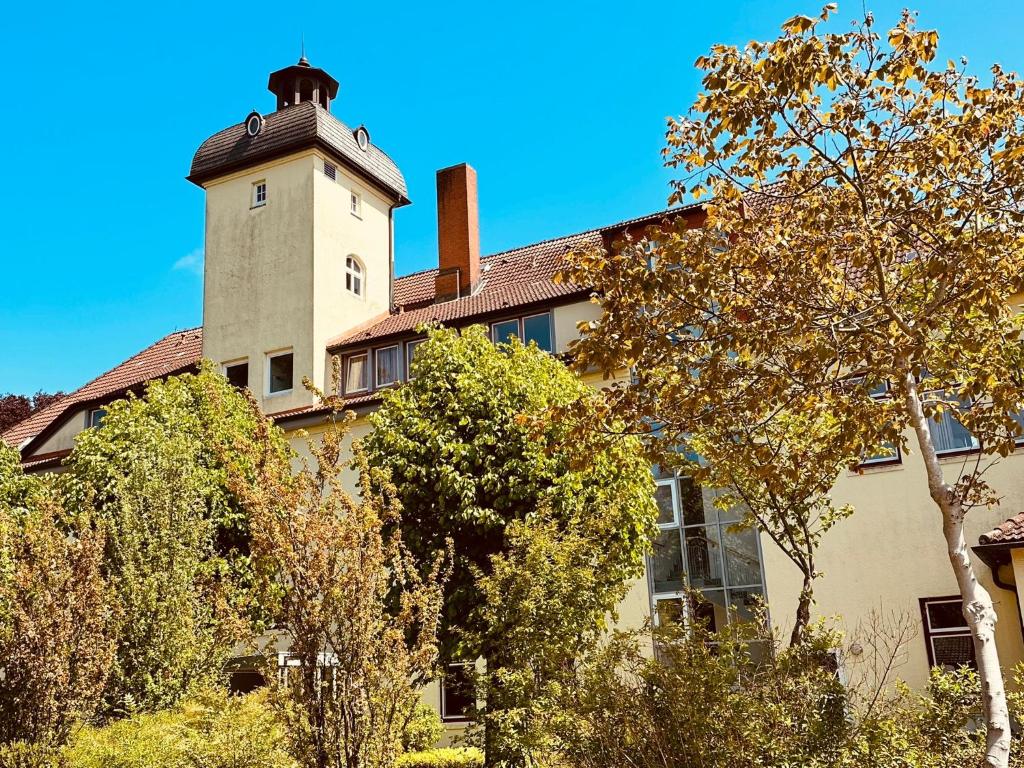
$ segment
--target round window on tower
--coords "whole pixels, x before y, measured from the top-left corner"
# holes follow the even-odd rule
[[[367,129],[361,125],[355,132],[355,137],[358,145],[361,150],[366,151],[368,148],[370,142],[370,138]]]
[[[262,116],[257,112],[254,111],[248,115],[245,121],[246,132],[251,137],[256,137],[262,130],[264,121]]]

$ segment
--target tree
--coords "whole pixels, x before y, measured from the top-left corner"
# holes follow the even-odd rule
[[[224,675],[224,663],[234,644],[261,627],[266,618],[256,597],[249,553],[249,521],[236,490],[256,481],[256,457],[288,455],[288,445],[279,431],[266,430],[261,412],[206,363],[198,374],[186,374],[149,384],[143,397],[130,396],[109,405],[101,427],[80,433],[67,464],[65,491],[72,508],[88,511],[106,533],[103,566],[106,579],[117,596],[117,654],[105,696],[107,711],[120,712],[135,708],[154,709],[170,706],[190,691],[216,682]]]
[[[436,637],[445,578],[444,551],[431,553],[423,576],[394,527],[400,509],[386,473],[370,467],[358,449],[350,463],[341,459],[351,414],[332,413],[326,432],[309,439],[309,450],[315,463],[292,475],[286,456],[271,452],[261,459],[258,483],[240,488],[252,516],[253,547],[264,590],[277,597],[277,628],[287,633],[289,655],[295,662],[274,699],[283,718],[296,761],[309,768],[391,768],[396,760],[406,725],[413,719],[420,689],[433,671],[437,656]],[[352,468],[358,473],[362,495],[358,502],[344,489],[343,476]],[[267,675],[276,676],[277,659],[272,654]],[[335,406],[340,401],[322,398]],[[262,436],[256,444],[269,444]]]
[[[669,121],[666,161],[682,172],[671,200],[712,193],[703,228],[666,224],[640,242],[623,242],[613,255],[581,254],[571,278],[600,292],[605,310],[576,350],[579,365],[636,366],[638,385],[612,393],[609,407],[665,423],[664,440],[679,442],[724,418],[768,418],[781,409],[799,414],[825,403],[864,452],[904,441],[905,429],[920,453],[974,641],[988,729],[988,765],[1007,765],[1010,733],[1005,694],[993,634],[996,617],[990,596],[978,582],[964,540],[963,518],[973,506],[995,503],[981,461],[955,481],[945,478],[929,428],[929,419],[958,422],[977,437],[982,457],[1012,452],[1022,405],[1020,321],[1006,300],[1021,289],[1024,219],[1020,203],[1024,173],[1024,100],[1019,79],[995,65],[987,85],[967,74],[964,62],[932,67],[939,34],[916,29],[913,15],[905,13],[883,43],[869,16],[844,34],[821,28],[835,7],[827,6],[818,19],[798,16],[786,22],[778,39],[736,47],[719,45],[699,60],[704,88],[688,117]],[[889,396],[878,402],[868,394],[887,385]]]
[[[21,741],[53,747],[64,743],[76,723],[91,716],[98,705],[113,654],[111,607],[100,570],[103,547],[103,534],[87,527],[69,526],[53,484],[23,475],[18,452],[0,443],[0,745]]]
[[[372,430],[363,443],[371,465],[389,470],[401,503],[403,537],[413,552],[423,558],[443,545],[446,536],[454,541],[453,575],[446,590],[444,632],[446,659],[486,657],[490,674],[509,666],[508,647],[499,624],[490,624],[481,611],[484,599],[477,576],[491,574],[493,557],[509,551],[509,524],[547,514],[560,533],[575,528],[603,545],[591,554],[593,597],[604,613],[613,609],[624,583],[643,574],[643,554],[648,550],[656,516],[650,467],[637,440],[608,441],[596,433],[578,439],[567,420],[549,419],[551,409],[577,403],[584,412],[598,397],[554,356],[517,342],[493,345],[482,326],[463,330],[431,329],[426,342],[418,347],[409,384],[385,394],[382,406],[371,417]],[[499,754],[498,743],[487,743],[489,765],[511,756]],[[488,710],[504,710],[500,692],[492,686]]]
[[[35,412],[44,408],[65,396],[64,392],[59,392],[51,394],[39,391],[34,396],[11,394],[0,395],[0,434],[26,419]]]

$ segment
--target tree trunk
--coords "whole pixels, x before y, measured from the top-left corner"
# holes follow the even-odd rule
[[[990,595],[977,579],[969,556],[964,534],[964,511],[961,501],[945,481],[925,418],[916,380],[911,372],[905,375],[906,406],[911,424],[915,432],[926,470],[930,495],[941,512],[948,555],[957,581],[964,608],[964,614],[972,633],[986,719],[986,765],[995,768],[1006,768],[1009,762],[1011,730],[1005,690],[994,634],[997,618]]]
[[[803,641],[805,631],[810,622],[810,609],[813,599],[813,574],[804,572],[803,583],[798,602],[795,619],[790,641],[790,646],[797,646]]]

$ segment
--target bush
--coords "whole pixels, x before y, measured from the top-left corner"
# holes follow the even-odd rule
[[[0,745],[0,768],[69,768],[68,764],[59,750],[53,747],[43,744],[36,744],[20,741]]]
[[[416,705],[411,718],[404,728],[401,739],[403,752],[420,752],[428,750],[434,747],[444,734],[444,727],[439,715],[432,707],[421,702]]]
[[[224,691],[207,691],[186,700],[175,708],[150,714],[138,714],[104,727],[85,727],[66,751],[69,768],[219,768],[293,768],[294,764],[281,746],[284,742],[283,730],[261,691],[242,697],[230,696]]]
[[[396,764],[396,768],[482,768],[484,761],[484,753],[477,748],[440,748],[407,753],[400,756]]]

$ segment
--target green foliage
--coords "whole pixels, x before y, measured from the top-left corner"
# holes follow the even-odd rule
[[[262,691],[242,697],[229,696],[222,690],[210,690],[195,694],[171,709],[147,714],[137,714],[104,727],[85,727],[65,752],[68,768],[294,768],[283,746],[285,733]]]
[[[47,744],[19,741],[8,743],[0,746],[0,768],[70,768],[61,751],[57,748]]]
[[[0,744],[22,741],[37,743],[40,748],[62,744],[77,720],[93,715],[110,667],[113,650],[109,595],[100,573],[104,536],[88,526],[69,524],[52,480],[24,477],[16,452],[0,442]],[[10,755],[22,755],[17,759],[27,759],[28,751],[12,746]]]
[[[264,617],[254,595],[250,561],[248,517],[231,488],[252,484],[256,469],[254,457],[257,437],[267,443],[259,450],[287,456],[287,445],[279,430],[263,430],[264,419],[257,408],[206,363],[198,375],[183,375],[148,384],[144,398],[130,396],[109,405],[101,427],[80,433],[68,462],[65,491],[77,509],[95,520],[106,533],[105,568],[107,579],[117,598],[117,655],[105,697],[107,709],[114,712],[167,707],[191,690],[218,681],[229,648]]]
[[[484,755],[478,748],[452,748],[448,747],[407,753],[399,756],[395,768],[482,768],[484,764]]]
[[[371,464],[389,469],[401,501],[403,538],[421,558],[443,547],[446,536],[454,540],[455,561],[446,596],[446,628],[473,628],[476,647],[462,647],[462,654],[491,656],[504,643],[499,636],[488,634],[479,610],[483,600],[474,574],[490,571],[491,557],[508,550],[507,524],[533,516],[543,509],[559,527],[588,526],[587,534],[604,543],[593,568],[598,575],[592,586],[602,598],[616,593],[623,582],[641,574],[655,518],[652,477],[635,440],[601,441],[595,433],[580,439],[567,420],[546,418],[551,409],[576,405],[584,411],[597,395],[552,355],[520,343],[493,345],[485,329],[477,326],[461,331],[434,328],[417,351],[409,384],[386,393],[381,408],[371,416],[373,430],[363,443]],[[451,631],[445,637],[449,652],[455,646]]]
[[[401,739],[401,745],[404,752],[419,752],[431,749],[444,736],[444,727],[438,712],[432,707],[422,702],[416,705],[408,722],[403,729]]]

